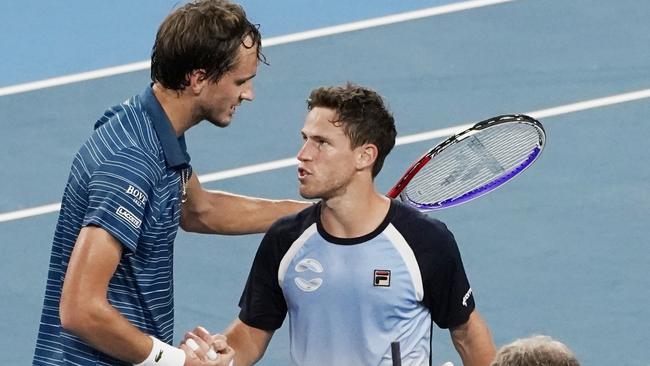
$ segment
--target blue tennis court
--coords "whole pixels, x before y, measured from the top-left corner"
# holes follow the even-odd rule
[[[497,346],[531,334],[548,334],[570,345],[584,365],[649,365],[650,281],[646,276],[649,261],[650,167],[645,160],[647,138],[650,134],[650,3],[641,1],[555,0],[469,1],[377,1],[352,3],[339,0],[304,2],[293,0],[277,3],[252,0],[242,2],[252,19],[261,24],[270,66],[261,66],[255,80],[256,100],[241,107],[231,126],[224,130],[202,125],[188,131],[187,140],[194,167],[209,188],[271,198],[298,198],[295,167],[291,165],[243,174],[235,169],[294,157],[302,142],[299,131],[305,115],[305,98],[314,87],[352,81],[375,88],[386,97],[395,116],[401,144],[389,155],[376,184],[386,192],[409,164],[441,137],[413,142],[405,138],[506,113],[528,113],[538,117],[547,130],[547,148],[537,162],[519,178],[483,198],[432,215],[447,223],[456,236],[480,311],[490,326]],[[63,7],[42,1],[0,4],[1,39],[0,120],[3,132],[0,213],[0,241],[2,248],[0,320],[7,335],[0,344],[0,364],[29,365],[37,334],[52,237],[57,217],[55,212],[66,181],[72,156],[90,133],[95,120],[110,106],[142,91],[150,79],[146,67],[44,87],[29,83],[147,60],[157,26],[177,1],[88,3],[76,0]],[[236,306],[261,235],[233,237],[178,233],[175,256],[176,340],[198,323],[215,332],[224,329],[239,312]],[[473,6],[386,24],[301,39],[281,36],[418,10],[444,7],[448,4]],[[289,362],[287,324],[274,337],[261,365],[283,365]],[[461,364],[445,329],[434,332],[433,357],[435,366],[447,361]]]

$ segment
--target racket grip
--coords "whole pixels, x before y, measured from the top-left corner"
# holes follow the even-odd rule
[[[393,342],[391,342],[391,349],[392,365],[395,366],[401,366],[401,360],[400,343],[397,341]]]

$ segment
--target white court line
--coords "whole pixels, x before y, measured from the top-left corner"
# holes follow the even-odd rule
[[[516,0],[473,0],[429,8],[376,18],[334,26],[282,36],[270,38],[265,42],[263,42],[263,46],[269,46],[295,42],[321,37],[387,25],[455,12],[467,10],[514,1]]]
[[[150,67],[150,61],[143,61],[134,63],[75,74],[63,76],[32,82],[5,87],[0,88],[0,96],[3,96],[27,92],[58,86],[106,77],[118,75],[130,72],[145,70]]]
[[[545,109],[524,113],[538,119],[555,116],[637,100],[650,98],[650,88],[637,91],[626,93]],[[218,181],[282,168],[297,165],[297,160],[293,157],[279,160],[211,173],[199,176],[199,180],[203,183]],[[434,130],[422,133],[404,136],[397,138],[396,145],[404,145],[449,136],[471,127],[471,123],[443,129]],[[0,222],[15,220],[60,211],[60,202],[47,205],[0,214]]]
[[[323,28],[270,38],[263,40],[263,47],[285,44],[321,37],[386,25],[471,9],[508,2],[516,0],[473,0],[447,5],[434,7],[408,12]],[[0,96],[16,94],[95,79],[143,70],[150,68],[150,61],[143,61],[134,63],[75,74],[58,77],[0,88]]]

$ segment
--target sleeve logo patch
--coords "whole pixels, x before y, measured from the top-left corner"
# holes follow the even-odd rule
[[[137,229],[140,228],[142,222],[132,213],[120,205],[117,209],[116,213],[121,217],[127,221],[130,225]]]
[[[143,207],[147,201],[147,197],[146,194],[139,189],[131,185],[129,185],[125,192],[133,197],[133,200],[138,206]]]
[[[468,306],[467,302],[470,297],[472,293],[472,289],[470,288],[464,296],[462,300],[462,305],[466,307]]]

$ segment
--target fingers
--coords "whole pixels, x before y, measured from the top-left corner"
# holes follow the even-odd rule
[[[221,334],[211,335],[209,342],[210,346],[215,350],[220,353],[228,347],[227,340],[226,336]]]
[[[215,360],[209,359],[205,359],[201,358],[200,353],[201,355],[200,347],[195,351],[192,350],[188,344],[193,344],[193,340],[189,338],[186,342],[181,345],[181,349],[185,351],[187,355],[185,365],[188,366],[233,366],[233,362],[235,354],[234,348],[227,346],[218,354],[215,351],[215,355],[218,355],[216,359]]]
[[[181,349],[185,352],[186,356],[186,359],[191,360],[198,360],[198,357],[190,347],[184,342],[178,347]]]
[[[208,337],[212,334],[205,328],[201,326],[197,326],[193,331],[193,333],[203,338]]]
[[[207,352],[206,351],[206,356],[211,360],[217,360],[219,356],[215,350],[214,350],[211,346]]]
[[[207,344],[209,348],[206,352],[208,359],[212,360],[216,360],[218,356],[217,352],[218,352],[226,346],[227,346],[225,336],[219,335],[211,335],[209,331],[202,326],[198,326],[191,332],[199,337]]]
[[[231,347],[226,345],[226,347],[220,351],[218,361],[219,361],[218,365],[221,366],[232,366],[235,354],[235,350]]]
[[[228,346],[226,336],[221,334],[217,334],[211,335],[206,329],[202,327],[196,327],[192,333],[199,337],[212,349],[217,353],[219,353],[223,350]]]
[[[185,338],[181,344],[180,348],[184,350],[188,358],[193,360],[192,364],[197,362],[202,365],[229,366],[234,358],[235,353],[234,349],[227,344],[227,338],[221,334],[212,335],[205,328],[198,326],[193,331],[185,333]]]
[[[214,359],[216,355],[215,351],[210,352],[210,345],[201,338],[192,332],[187,332],[185,338],[181,347],[191,358],[197,358],[203,361]]]

